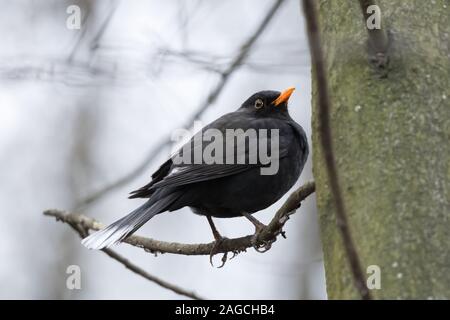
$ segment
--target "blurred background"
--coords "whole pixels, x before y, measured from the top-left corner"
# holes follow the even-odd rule
[[[266,89],[281,90],[294,85],[297,89],[290,101],[290,113],[311,137],[310,116],[310,62],[300,5],[297,0],[286,0],[278,7],[275,0],[217,1],[195,0],[152,1],[62,0],[1,0],[0,23],[0,204],[2,219],[0,226],[0,299],[184,299],[130,272],[101,252],[90,251],[81,246],[79,237],[69,226],[42,215],[42,211],[49,208],[75,210],[105,223],[110,223],[137,207],[143,200],[127,200],[128,193],[149,181],[151,173],[169,156],[172,147],[170,136],[179,128],[190,129],[195,118],[204,125],[223,114],[234,110],[254,92]],[[192,257],[166,254],[156,256],[133,247],[121,245],[116,250],[150,273],[209,299],[326,299],[324,271],[314,196],[310,196],[286,225],[287,239],[279,238],[270,251],[260,254],[251,249],[230,261],[221,270],[211,267],[207,256]],[[213,238],[206,219],[184,210],[160,215],[139,230],[138,234],[160,240],[190,243],[211,242]],[[229,238],[253,233],[253,227],[246,219],[215,219],[220,232]],[[81,267],[81,290],[67,290],[67,266],[75,264]],[[81,29],[69,29],[67,7],[77,5],[81,10]],[[255,216],[263,222],[268,222],[285,198]],[[310,158],[297,185],[312,179]]]

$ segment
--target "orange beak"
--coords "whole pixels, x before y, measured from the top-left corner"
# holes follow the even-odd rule
[[[295,89],[294,87],[290,87],[282,92],[279,97],[275,100],[273,102],[274,105],[277,106],[283,103],[288,101],[291,95]]]

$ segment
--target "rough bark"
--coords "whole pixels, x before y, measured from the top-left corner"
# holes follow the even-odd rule
[[[320,0],[319,5],[320,24],[332,105],[331,118],[337,164],[351,229],[364,270],[371,264],[381,268],[381,289],[371,291],[375,298],[450,298],[450,250],[450,139],[450,2],[445,0],[427,1],[415,0],[379,1],[384,26],[389,32],[391,43],[388,73],[376,71],[368,60],[367,33],[358,1],[332,1]],[[314,172],[324,254],[328,297],[345,299],[358,298],[349,270],[335,219],[335,210],[328,185],[323,158],[319,144],[317,125],[317,92],[313,92],[313,122]]]

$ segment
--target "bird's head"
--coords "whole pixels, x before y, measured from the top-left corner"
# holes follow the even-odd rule
[[[282,92],[269,90],[257,92],[250,97],[242,104],[241,108],[249,112],[253,113],[257,115],[265,116],[273,114],[287,113],[287,104],[289,99],[295,88],[291,87]]]

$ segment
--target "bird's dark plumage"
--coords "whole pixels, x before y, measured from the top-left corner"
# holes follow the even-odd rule
[[[224,145],[234,138],[225,135],[226,129],[242,129],[244,133],[249,129],[254,129],[258,134],[243,140],[246,147],[235,142],[233,155],[223,154],[223,164],[217,163],[210,164],[204,163],[193,164],[187,163],[177,163],[173,157],[162,164],[160,168],[152,175],[152,180],[146,185],[130,194],[130,198],[148,198],[147,202],[123,218],[84,239],[83,244],[89,248],[100,249],[121,241],[139,228],[152,217],[165,211],[173,211],[186,206],[191,207],[194,212],[201,215],[225,218],[241,216],[245,213],[253,213],[268,207],[282,197],[298,179],[308,156],[308,146],[305,132],[290,116],[287,109],[287,100],[294,89],[290,89],[282,93],[275,91],[261,91],[248,98],[237,111],[222,116],[202,129],[196,136],[207,135],[208,129],[216,129],[224,134]],[[271,139],[260,134],[260,129],[277,129],[279,133],[279,166],[276,174],[268,175],[261,174],[261,168],[268,166],[259,162],[251,164],[236,164],[238,156],[248,160],[250,156],[250,145],[266,138],[270,151]],[[180,155],[188,151],[193,155],[197,147],[193,141],[194,137],[179,151]]]

